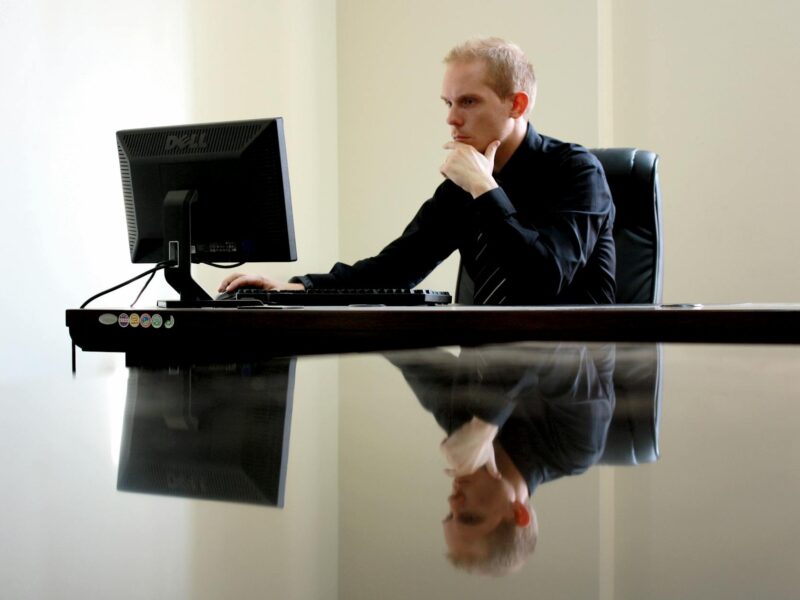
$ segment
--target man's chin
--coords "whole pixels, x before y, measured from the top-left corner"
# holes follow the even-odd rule
[[[471,142],[464,142],[468,145],[472,146],[475,150],[481,154],[484,154],[488,145],[480,142],[475,142],[469,141]]]

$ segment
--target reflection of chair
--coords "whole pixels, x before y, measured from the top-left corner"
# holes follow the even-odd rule
[[[616,274],[617,289],[616,303],[661,303],[663,274],[662,261],[660,190],[657,168],[658,157],[655,153],[631,148],[592,149],[604,168],[616,209],[616,214],[613,234],[615,242],[617,267]],[[461,265],[456,286],[455,301],[462,304],[471,304],[473,300],[473,283]]]
[[[614,374],[614,387],[616,399],[615,408],[609,427],[604,452],[599,463],[611,465],[634,465],[653,462],[659,458],[659,428],[662,387],[662,367],[661,346],[656,344],[649,345],[637,344],[617,344],[616,349],[616,360]]]

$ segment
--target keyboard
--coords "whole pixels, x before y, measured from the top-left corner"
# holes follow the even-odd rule
[[[380,305],[389,306],[417,306],[450,304],[452,300],[450,293],[446,292],[417,289],[311,289],[300,291],[279,291],[250,288],[242,288],[230,294],[229,300],[217,301],[217,307],[222,302],[246,302],[257,301],[264,305],[317,306]]]

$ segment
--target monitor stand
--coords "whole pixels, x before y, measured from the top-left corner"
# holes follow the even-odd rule
[[[192,308],[212,305],[214,301],[193,279],[191,273],[191,257],[192,253],[191,236],[191,216],[192,206],[197,200],[197,190],[178,190],[168,192],[165,197],[163,211],[163,226],[165,253],[170,264],[164,270],[166,280],[179,294],[181,300],[160,300],[157,305],[168,308]]]

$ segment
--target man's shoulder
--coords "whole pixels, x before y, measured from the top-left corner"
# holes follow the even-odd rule
[[[587,148],[577,143],[571,142],[566,142],[550,136],[541,135],[542,142],[540,148],[540,152],[548,161],[552,161],[553,164],[565,167],[583,167],[588,166],[601,167],[601,164],[595,155]]]
[[[541,142],[535,150],[537,157],[534,162],[538,165],[537,171],[545,185],[550,185],[552,190],[563,195],[565,188],[582,191],[578,196],[594,210],[611,207],[611,198],[602,164],[598,158],[587,148],[577,143],[563,141],[553,137],[540,135]],[[583,193],[590,189],[592,193]]]

